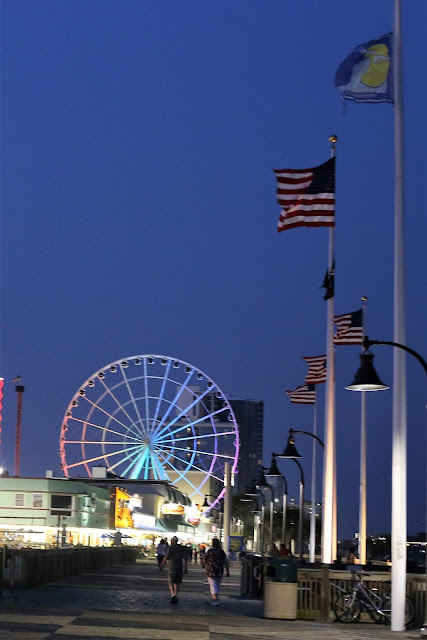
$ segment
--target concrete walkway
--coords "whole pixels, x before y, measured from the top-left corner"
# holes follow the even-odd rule
[[[240,598],[240,567],[233,568],[230,579],[224,579],[220,607],[211,607],[208,587],[200,566],[191,565],[183,583],[178,605],[170,605],[165,572],[159,573],[152,560],[145,560],[133,566],[116,567],[35,589],[10,592],[4,590],[0,604],[0,640],[227,640],[266,639],[303,640],[389,640],[393,638],[420,638],[418,630],[407,631],[402,634],[393,634],[388,626],[361,623],[352,625],[343,625],[338,623],[322,624],[315,622],[266,620],[262,618],[262,601]]]

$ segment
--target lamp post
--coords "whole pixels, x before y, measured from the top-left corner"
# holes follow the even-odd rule
[[[269,542],[271,548],[273,541],[273,530],[274,508],[274,493],[273,488],[266,480],[264,472],[264,468],[261,469],[260,479],[256,487],[261,490],[265,488],[269,489],[270,493],[270,523]],[[262,490],[261,493],[262,496]]]
[[[270,467],[265,475],[273,477],[281,477],[283,481],[284,485],[283,497],[282,512],[282,523],[281,538],[282,542],[286,545],[286,519],[287,497],[288,492],[287,485],[287,481],[285,477],[279,470],[277,466],[276,458],[273,453],[271,461]]]
[[[406,454],[406,430],[403,434],[398,430],[393,430],[392,497],[392,565],[391,569],[392,591],[392,602],[391,623],[393,631],[400,631],[404,629],[406,589],[406,553],[407,531],[406,490],[407,459]],[[363,342],[364,351],[360,354],[361,365],[355,375],[355,379],[346,389],[357,391],[374,391],[385,390],[389,388],[380,379],[373,365],[374,355],[367,350],[373,345],[387,345],[401,349],[413,355],[420,363],[427,375],[427,363],[416,351],[398,342],[388,341],[371,340],[366,335]],[[427,607],[426,609],[425,621],[422,631],[422,635],[427,635]]]
[[[261,512],[261,525],[260,546],[260,552],[262,555],[264,548],[264,533],[265,511],[265,501],[263,493],[259,490],[257,486],[253,483],[251,486],[246,488],[245,494],[245,498],[254,499],[260,497],[262,501]]]
[[[311,499],[310,530],[310,548],[309,559],[310,563],[315,563],[316,532],[315,513],[316,504],[315,487],[315,468],[313,465],[312,474]],[[294,434],[298,433],[308,435],[317,441],[324,451],[324,443],[318,436],[310,432],[302,430],[295,430],[291,428],[289,431],[288,441],[285,450],[286,457],[295,458],[301,458],[301,456],[296,449],[295,444]]]
[[[304,475],[303,470],[301,465],[298,461],[295,456],[288,455],[289,452],[285,449],[282,454],[274,454],[272,455],[278,458],[288,458],[292,460],[296,463],[299,468],[300,472],[300,476],[299,505],[299,558],[301,564],[303,557],[303,516],[304,494]],[[300,457],[293,444],[295,451],[290,453],[296,453],[298,457]]]

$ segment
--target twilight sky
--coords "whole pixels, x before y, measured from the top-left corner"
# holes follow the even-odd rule
[[[264,1],[126,0],[3,0],[2,148],[2,347],[0,375],[6,378],[0,460],[12,472],[16,397],[11,379],[19,373],[26,388],[24,396],[21,475],[43,476],[46,468],[59,470],[58,439],[63,413],[79,385],[97,369],[121,357],[147,353],[165,354],[186,360],[208,373],[229,395],[265,400],[265,464],[284,445],[289,427],[312,430],[313,407],[291,405],[283,390],[302,384],[307,368],[301,357],[325,353],[326,311],[321,285],[327,264],[328,230],[297,229],[278,234],[274,168],[303,168],[323,163],[329,156],[329,134],[337,133],[336,315],[359,309],[361,296],[368,296],[367,333],[372,339],[393,340],[393,107],[389,104],[367,105],[348,103],[345,113],[333,84],[335,70],[354,46],[392,30],[393,0]],[[426,112],[427,5],[425,0],[403,0],[406,227],[406,302],[407,344],[426,356]],[[357,530],[358,506],[360,395],[344,390],[358,366],[359,347],[340,346],[336,352],[339,536],[350,536]],[[392,391],[368,395],[368,533],[390,531]],[[426,443],[425,377],[420,365],[408,356],[408,530],[425,530]],[[392,348],[376,347],[375,364],[384,382],[392,383]],[[311,439],[303,436],[297,441],[309,484]],[[298,495],[296,465],[280,461],[292,494]],[[319,431],[323,433],[324,407],[322,386],[318,411]]]

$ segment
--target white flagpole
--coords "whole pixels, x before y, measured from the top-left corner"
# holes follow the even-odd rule
[[[327,299],[327,376],[325,394],[325,438],[323,483],[322,540],[322,564],[331,564],[336,555],[336,462],[335,429],[335,376],[333,334],[334,297]],[[331,273],[334,265],[334,226],[329,229],[329,249],[328,272]],[[330,139],[331,145],[331,157],[335,157],[335,145],[337,141],[337,137],[333,135]]]
[[[394,349],[393,380],[393,434],[392,457],[392,536],[391,540],[392,554],[392,602],[391,625],[392,631],[405,631],[406,564],[407,516],[406,476],[407,472],[406,429],[406,361],[405,352],[400,349]],[[392,54],[394,73],[394,133],[395,155],[395,202],[394,235],[394,342],[405,344],[404,274],[404,211],[403,188],[403,120],[401,0],[394,0],[394,45]]]
[[[310,526],[310,543],[309,562],[314,564],[315,560],[316,527],[316,522],[315,518],[316,514],[316,450],[317,442],[315,438],[313,438],[312,449],[312,467],[311,490],[311,503]],[[314,384],[315,392],[314,416],[313,421],[313,435],[317,436],[317,385]]]
[[[360,447],[360,476],[359,499],[359,561],[361,565],[366,565],[366,548],[367,526],[366,495],[367,485],[366,464],[367,448],[366,431],[367,425],[366,402],[366,391],[361,391],[361,424]],[[367,297],[362,297],[362,318],[363,338],[365,334],[365,313]]]

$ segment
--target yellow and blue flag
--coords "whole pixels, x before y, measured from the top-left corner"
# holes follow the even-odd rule
[[[393,34],[390,33],[357,46],[340,65],[335,76],[335,86],[340,92],[343,100],[352,100],[356,102],[393,102],[393,65],[392,48]]]

